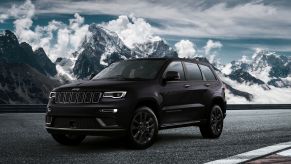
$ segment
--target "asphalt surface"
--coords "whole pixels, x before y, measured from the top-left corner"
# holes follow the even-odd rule
[[[157,142],[151,147],[145,150],[128,150],[123,140],[119,138],[97,137],[87,137],[81,145],[72,147],[63,146],[56,143],[44,128],[44,114],[32,114],[18,113],[0,114],[0,163],[97,163],[202,163],[224,158],[255,149],[283,142],[291,141],[291,110],[243,110],[239,111],[228,111],[225,121],[224,129],[223,133],[219,139],[203,139],[197,127],[180,128],[160,131]]]

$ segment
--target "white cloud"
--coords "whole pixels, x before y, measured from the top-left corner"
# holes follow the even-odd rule
[[[33,29],[32,27],[33,21],[32,19],[34,15],[35,11],[35,6],[30,2],[32,1],[27,0],[24,4],[18,5],[20,6],[13,5],[9,14],[17,19],[14,22],[15,32],[20,42],[27,42],[31,45],[33,49],[40,47],[44,48],[45,51],[53,62],[59,57],[74,58],[70,55],[78,49],[84,38],[88,30],[88,25],[84,25],[84,18],[78,14],[74,14],[74,18],[69,19],[69,24],[65,24],[65,23],[53,20],[49,22],[47,26],[37,26]]]
[[[196,56],[196,51],[194,47],[194,45],[191,41],[187,40],[181,40],[181,41],[176,43],[175,46],[176,49],[179,57],[182,58],[192,58]]]
[[[232,67],[231,69],[232,65],[233,64],[229,63],[227,64],[221,68],[221,72],[226,75],[229,75],[232,71]]]
[[[222,48],[223,46],[221,42],[219,41],[208,40],[206,44],[203,48],[205,52],[205,55],[208,59],[210,63],[214,63],[214,62],[218,63],[219,59],[217,59],[216,54],[216,50]]]
[[[35,8],[34,4],[32,4],[31,0],[26,0],[23,4],[19,6],[13,5],[8,11],[9,15],[15,18],[30,18],[34,16],[35,12]]]
[[[1,8],[2,11],[6,11],[2,13],[1,11],[0,15],[0,23],[5,23],[3,22],[9,18],[24,19],[28,18],[32,18],[34,16],[35,12],[35,7],[30,0],[26,0],[23,4],[19,6],[13,5],[12,6],[12,7],[7,10],[7,8]],[[30,23],[26,20],[21,21],[23,22],[19,21],[19,23]]]
[[[87,14],[91,15],[95,14],[128,15],[133,13],[138,17],[149,18],[162,24],[163,28],[153,28],[159,34],[198,37],[236,37],[287,38],[291,38],[291,32],[288,27],[291,25],[290,12],[290,7],[286,5],[284,6],[276,6],[271,3],[265,3],[263,0],[259,1],[255,1],[233,2],[234,5],[229,5],[227,1],[216,1],[206,2],[203,0],[192,1],[194,0],[186,0],[182,3],[174,0],[166,1],[155,1],[147,0],[143,1],[127,0],[98,1],[94,0],[82,1],[74,1],[62,0],[54,1],[53,6],[50,0],[35,1],[39,7],[37,11],[39,13],[66,13],[73,14],[76,12],[83,14]]]
[[[10,17],[6,14],[0,14],[0,23],[4,23],[5,20],[9,18]]]
[[[261,87],[262,86],[254,85],[248,85],[245,83],[239,83],[221,75],[220,76],[220,77],[223,81],[232,86],[236,89],[247,92],[253,95],[254,97],[253,101],[247,101],[245,98],[237,96],[232,95],[228,90],[226,96],[229,104],[235,104],[251,103],[255,104],[277,104],[286,104],[290,103],[290,99],[291,91],[290,89],[282,88],[277,88],[272,86],[268,86],[272,89],[266,90]]]
[[[205,46],[204,47],[206,56],[207,54],[208,56],[211,52],[211,50],[216,49],[218,49],[222,47],[223,46],[221,42],[218,41],[208,40]]]
[[[105,28],[110,30],[116,32],[125,44],[127,46],[130,48],[134,48],[134,44],[140,44],[145,43],[151,41],[156,41],[161,40],[161,38],[157,36],[154,35],[152,29],[151,25],[141,18],[137,18],[133,16],[128,17],[128,16],[123,15],[118,17],[118,19],[107,22],[109,23],[102,24]]]

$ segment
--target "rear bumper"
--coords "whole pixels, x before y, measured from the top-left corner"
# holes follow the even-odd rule
[[[126,131],[125,129],[91,129],[83,129],[65,128],[60,128],[50,127],[46,127],[46,129],[49,133],[56,134],[70,134],[85,135],[100,136],[104,136],[111,135],[109,136],[116,135],[123,135],[127,132]]]

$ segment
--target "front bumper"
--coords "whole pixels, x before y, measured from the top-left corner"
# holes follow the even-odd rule
[[[82,129],[66,128],[62,128],[46,127],[46,129],[49,133],[56,134],[68,134],[85,135],[99,136],[118,135],[122,135],[126,133],[126,130],[124,129]]]
[[[90,135],[108,135],[121,134],[125,132],[128,127],[131,116],[131,111],[132,107],[127,105],[130,104],[123,101],[113,103],[93,104],[48,104],[48,110],[46,116],[46,128],[49,133],[62,133],[69,134],[67,133]]]

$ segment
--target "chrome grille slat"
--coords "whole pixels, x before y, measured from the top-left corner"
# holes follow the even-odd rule
[[[74,91],[70,92],[56,92],[55,104],[83,104],[98,103],[101,97],[101,92],[79,92]]]

